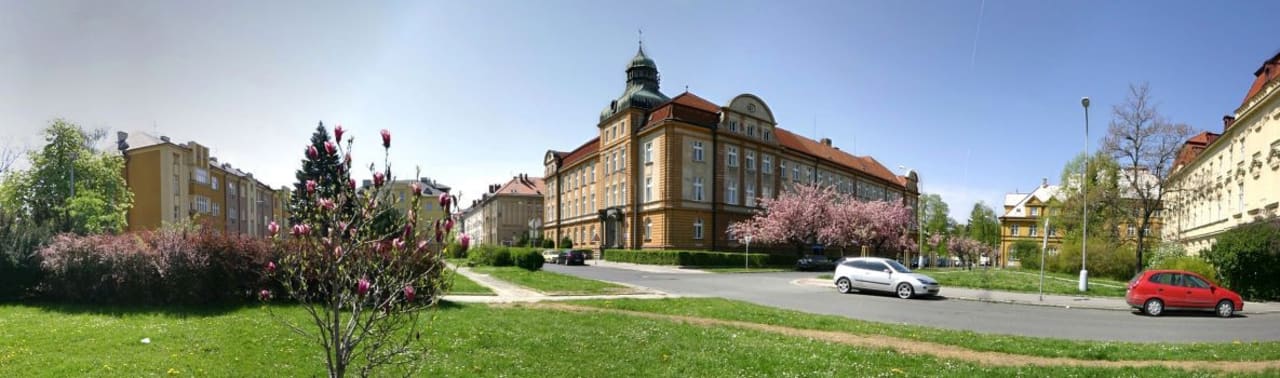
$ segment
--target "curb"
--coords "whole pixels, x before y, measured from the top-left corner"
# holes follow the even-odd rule
[[[1004,300],[966,296],[939,295],[945,298],[989,303],[1023,305],[1030,306],[1051,307],[1069,309],[1075,308],[1080,309],[1089,309],[1115,311],[1133,311],[1127,308],[1122,309],[1111,306],[1093,306],[1087,305],[1079,306],[1032,302],[1016,300]],[[803,278],[792,281],[791,284],[810,286],[833,288],[835,285],[823,279],[807,278]]]

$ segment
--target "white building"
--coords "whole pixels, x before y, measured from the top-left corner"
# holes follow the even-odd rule
[[[1211,247],[1220,233],[1255,220],[1275,216],[1280,195],[1280,95],[1280,53],[1267,60],[1255,73],[1256,78],[1241,106],[1231,115],[1223,117],[1224,124],[1222,133],[1203,132],[1187,140],[1175,161],[1173,170],[1166,183],[1172,190],[1167,196],[1163,238],[1180,242],[1192,253],[1198,253]]]

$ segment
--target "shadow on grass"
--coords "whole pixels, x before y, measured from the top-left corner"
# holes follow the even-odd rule
[[[141,305],[65,303],[61,302],[28,300],[26,301],[0,301],[0,306],[23,306],[40,309],[42,311],[68,315],[101,315],[119,317],[142,315],[159,315],[178,318],[220,316],[246,309],[262,308],[263,304],[255,301],[234,303],[222,303],[199,305]],[[468,305],[441,300],[437,304],[434,310],[458,310],[464,308]],[[269,304],[276,308],[300,307],[298,303],[277,301]]]

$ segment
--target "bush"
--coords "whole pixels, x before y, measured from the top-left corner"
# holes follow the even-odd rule
[[[468,265],[473,266],[510,266],[514,265],[510,247],[488,245],[473,247],[468,251]]]
[[[1166,260],[1188,256],[1185,248],[1175,242],[1164,242],[1151,248],[1149,252],[1143,256],[1147,260],[1145,266],[1157,269],[1167,269],[1158,267],[1167,265]]]
[[[1280,221],[1273,219],[1248,224],[1220,234],[1214,246],[1203,254],[1206,260],[1219,268],[1221,284],[1237,292],[1247,299],[1254,300],[1280,300],[1280,282],[1274,278],[1280,276]]]
[[[513,248],[511,252],[512,259],[514,260],[514,265],[530,271],[536,271],[542,268],[545,263],[545,259],[539,250],[530,248]]]
[[[1010,250],[1010,255],[1018,260],[1022,268],[1031,269],[1039,269],[1041,260],[1041,248],[1037,243],[1025,240],[1020,240],[1011,245]]]
[[[1088,243],[1088,254],[1087,265],[1090,277],[1100,277],[1126,281],[1133,277],[1137,259],[1133,245],[1119,245],[1114,242],[1101,238],[1089,238]],[[1081,260],[1081,245],[1079,240],[1067,239],[1063,244],[1057,255],[1046,259],[1046,270],[1061,273],[1074,274],[1079,272]]]
[[[744,257],[743,253],[700,251],[656,250],[626,250],[616,249],[605,251],[605,258],[610,261],[655,265],[668,265],[706,267],[738,267],[744,264]],[[756,268],[770,266],[795,264],[796,256],[752,253],[745,258],[747,265]]]
[[[542,239],[541,247],[544,248],[550,249],[551,248],[555,248],[555,244],[554,240],[548,239]]]
[[[1159,260],[1159,264],[1154,264],[1149,268],[1154,269],[1165,269],[1189,271],[1200,275],[1216,283],[1219,283],[1217,269],[1210,263],[1202,258],[1189,256],[1182,256]]]
[[[467,250],[462,248],[460,243],[455,240],[447,244],[446,248],[448,257],[457,259],[458,258],[467,258],[468,256]]]
[[[270,258],[269,249],[264,241],[243,237],[176,229],[161,230],[120,235],[98,235],[80,236],[65,234],[56,236],[51,243],[40,250],[41,266],[44,276],[39,287],[40,293],[50,299],[84,303],[113,304],[200,304],[250,299],[255,289],[265,287],[267,282],[261,271]]]
[[[565,236],[560,240],[560,244],[557,248],[565,249],[569,249],[573,248],[573,243],[572,239],[567,236]]]
[[[34,225],[30,222],[19,219],[11,214],[0,210],[0,300],[22,299],[31,295],[41,277],[40,260],[37,251],[50,241],[51,233],[48,227]]]

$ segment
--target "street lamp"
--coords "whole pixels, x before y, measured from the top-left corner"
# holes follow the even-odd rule
[[[917,195],[915,212],[917,221],[917,230],[918,242],[917,246],[918,250],[917,263],[917,267],[923,267],[923,238],[922,207],[919,201],[919,195],[923,193],[923,188],[918,176],[917,177]],[[905,171],[908,176],[913,171],[902,165],[898,165],[898,168]]]
[[[749,250],[750,244],[752,237],[751,235],[747,235],[743,237],[745,242],[745,246],[746,246],[744,254],[744,269],[749,270]]]
[[[1081,103],[1084,110],[1085,120],[1084,169],[1081,179],[1082,194],[1083,192],[1082,203],[1083,212],[1082,219],[1082,267],[1080,273],[1078,285],[1078,290],[1082,292],[1087,291],[1088,285],[1087,279],[1088,275],[1087,266],[1087,188],[1088,169],[1089,153],[1088,151],[1089,139],[1088,135],[1089,125],[1088,108],[1091,100],[1087,97],[1082,97]]]

